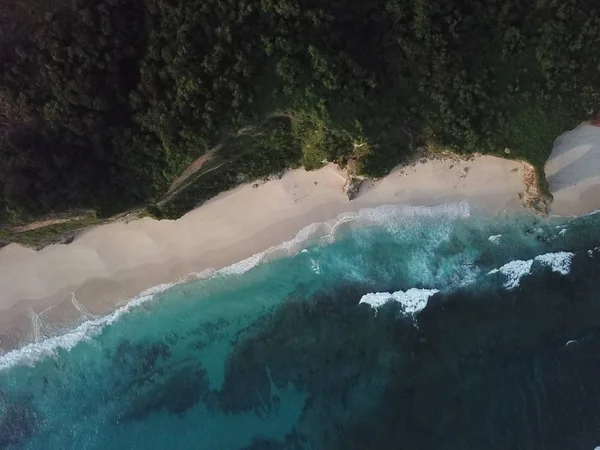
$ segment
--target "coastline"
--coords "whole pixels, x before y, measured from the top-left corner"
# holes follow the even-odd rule
[[[131,299],[146,289],[206,271],[226,267],[292,239],[306,226],[334,219],[341,214],[386,205],[433,206],[466,200],[473,206],[493,214],[523,208],[520,196],[524,191],[523,175],[524,163],[488,156],[479,156],[468,160],[438,158],[398,168],[379,181],[365,180],[355,200],[349,201],[342,189],[346,181],[346,174],[332,163],[312,173],[301,169],[288,171],[281,179],[268,181],[258,185],[250,183],[221,194],[175,221],[148,218],[99,226],[82,234],[70,244],[55,244],[38,251],[12,244],[0,250],[0,318],[0,348],[5,351],[46,336],[33,325],[42,323],[50,335],[58,324],[78,323],[85,314],[96,316],[106,314],[127,299]]]
[[[388,176],[376,181],[366,180],[354,200],[350,201],[342,190],[348,175],[331,163],[312,173],[301,169],[287,171],[281,179],[243,185],[219,195],[176,221],[147,218],[99,226],[80,235],[72,243],[52,245],[38,251],[12,244],[0,250],[0,354],[30,342],[42,340],[88,318],[104,315],[150,288],[222,269],[294,238],[299,231],[312,224],[330,221],[343,214],[385,205],[434,206],[466,200],[472,208],[494,215],[507,211],[523,210],[527,187],[524,179],[531,168],[524,162],[488,156],[476,156],[463,161],[454,157],[423,160],[393,170]],[[551,214],[568,215],[571,200],[562,198],[573,189],[556,190],[556,174],[554,179],[549,175],[550,188],[556,199],[550,209]],[[573,153],[571,141],[558,139],[556,147],[561,151],[549,159],[546,170]],[[600,208],[600,200],[583,198],[578,206],[578,214]],[[584,125],[587,139],[600,138],[600,128]],[[577,179],[568,184],[577,185]]]

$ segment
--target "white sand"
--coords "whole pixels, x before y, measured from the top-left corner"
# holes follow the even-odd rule
[[[588,213],[600,209],[600,127],[588,124],[582,124],[576,128],[560,136],[555,142],[552,153],[545,166],[545,171],[549,186],[554,199],[550,207],[550,213],[558,215],[578,215]]]
[[[210,268],[224,267],[294,237],[299,230],[312,223],[333,219],[341,213],[386,204],[435,205],[464,200],[475,206],[497,213],[509,208],[522,208],[519,194],[524,191],[522,163],[482,155],[470,161],[433,160],[397,170],[378,182],[366,182],[356,199],[350,202],[342,190],[346,177],[332,164],[312,173],[301,170],[288,171],[280,180],[270,181],[255,188],[250,183],[222,194],[176,221],[157,221],[147,218],[126,223],[116,223],[97,227],[83,234],[70,244],[52,245],[37,252],[12,244],[0,250],[0,310],[6,310],[0,316],[0,349],[7,340],[16,345],[15,335],[27,332],[31,336],[31,322],[40,322],[32,310],[41,316],[42,321],[71,320],[81,315],[82,308],[96,315],[114,308],[116,304],[152,286]]]

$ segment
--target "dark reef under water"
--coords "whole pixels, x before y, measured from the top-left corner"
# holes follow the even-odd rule
[[[271,320],[255,329],[253,337],[244,341],[230,362],[235,368],[234,382],[238,387],[249,374],[259,373],[268,387],[266,365],[274,384],[291,382],[310,394],[301,420],[307,425],[305,434],[299,429],[287,436],[284,444],[258,437],[247,449],[368,448],[445,449],[563,449],[594,448],[600,439],[600,338],[598,290],[600,286],[600,259],[596,257],[594,262],[574,260],[570,278],[565,278],[549,270],[528,278],[517,291],[463,289],[448,295],[436,295],[419,315],[416,327],[409,318],[398,319],[398,305],[390,304],[379,310],[376,318],[364,310],[349,314],[343,312],[363,294],[358,286],[319,295],[311,310],[278,311]],[[293,335],[301,336],[296,343],[289,338]]]
[[[33,367],[21,365],[0,372],[0,448],[19,449],[173,448],[266,450],[275,449],[594,449],[600,442],[600,261],[598,219],[592,217],[569,221],[570,239],[553,223],[541,226],[521,220],[502,225],[508,248],[497,248],[486,239],[498,226],[454,220],[443,225],[423,220],[395,229],[352,231],[331,245],[312,248],[307,252],[253,269],[235,280],[228,277],[173,288],[160,300],[104,329],[100,335],[37,362]],[[567,275],[536,264],[514,289],[505,288],[502,276],[488,275],[489,269],[515,259],[564,249],[574,253]],[[405,290],[412,286],[440,288],[419,313],[407,315],[403,303],[390,301],[376,310],[359,302],[367,292]],[[407,264],[417,264],[414,249],[432,234],[438,237],[420,261],[432,258],[428,266],[407,275]],[[429,230],[425,235],[407,233],[408,226]],[[349,277],[348,266],[359,271]]]

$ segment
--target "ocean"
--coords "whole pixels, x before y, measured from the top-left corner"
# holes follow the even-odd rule
[[[596,449],[600,439],[600,213],[574,218],[545,218],[521,211],[493,217],[471,211],[466,202],[435,207],[382,207],[344,216],[335,221],[306,228],[292,241],[222,270],[146,291],[106,317],[86,317],[71,330],[0,356],[0,449],[241,449],[350,449]]]

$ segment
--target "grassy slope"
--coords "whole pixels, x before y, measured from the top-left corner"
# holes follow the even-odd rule
[[[0,229],[0,246],[5,245],[12,242],[21,244],[29,247],[38,249],[51,244],[62,242],[67,242],[77,234],[85,229],[100,223],[95,213],[91,211],[83,215],[76,211],[68,221],[19,232],[15,230],[15,227]]]

